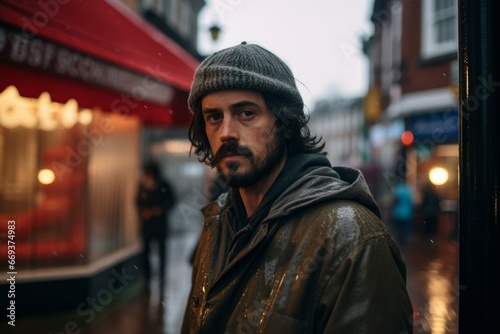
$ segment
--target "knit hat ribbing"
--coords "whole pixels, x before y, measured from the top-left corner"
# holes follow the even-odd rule
[[[303,105],[303,101],[295,83],[294,77],[289,67],[279,58],[269,51],[257,45],[243,43],[217,52],[205,59],[196,70],[188,100],[189,107],[194,114],[201,105],[201,100],[206,94],[222,90],[235,89],[248,89],[280,95],[295,104]]]

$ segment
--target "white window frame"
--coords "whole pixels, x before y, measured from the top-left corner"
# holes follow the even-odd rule
[[[458,28],[457,24],[454,25],[456,30],[455,33],[455,39],[442,43],[437,43],[435,39],[437,32],[435,25],[435,12],[433,9],[436,0],[422,0],[422,25],[421,30],[422,34],[421,43],[421,52],[422,58],[427,59],[450,54],[458,52]],[[458,0],[454,0],[455,22],[458,20],[457,5]]]

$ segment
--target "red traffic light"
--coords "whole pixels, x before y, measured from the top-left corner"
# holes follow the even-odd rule
[[[402,144],[406,146],[410,146],[414,141],[414,136],[412,132],[410,131],[404,131],[401,136],[401,140]]]

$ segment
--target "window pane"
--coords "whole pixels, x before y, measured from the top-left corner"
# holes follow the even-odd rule
[[[436,42],[439,43],[443,43],[454,40],[455,38],[455,30],[453,26],[454,22],[455,22],[454,18],[449,18],[436,22]]]

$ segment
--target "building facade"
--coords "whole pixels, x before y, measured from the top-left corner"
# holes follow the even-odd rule
[[[416,1],[396,0],[375,0],[371,18],[374,28],[373,35],[364,41],[364,50],[370,62],[370,76],[368,97],[371,101],[368,106],[371,111],[370,124],[370,136],[375,159],[384,171],[387,194],[396,182],[403,181],[415,191],[415,201],[418,206],[421,200],[421,190],[428,181],[435,185],[441,199],[441,209],[444,222],[440,226],[440,233],[447,236],[454,228],[458,194],[458,76],[457,57],[458,45],[457,0],[420,0]],[[389,206],[389,200],[384,203]]]
[[[137,0],[137,5],[132,7],[136,7],[141,15],[151,24],[181,46],[193,56],[200,60],[204,57],[197,52],[198,26],[198,14],[205,4],[205,0]]]
[[[318,135],[322,137],[326,145],[325,148],[328,157],[332,164],[340,166],[360,166],[367,158],[367,151],[365,146],[364,129],[364,123],[363,98],[355,98],[352,99],[322,100],[316,103],[312,112],[310,122],[311,127]]]
[[[5,264],[10,259],[18,288],[16,292],[17,314],[45,313],[76,308],[89,297],[96,297],[105,303],[117,298],[116,292],[140,282],[139,262],[141,249],[135,199],[140,172],[143,129],[149,127],[168,129],[185,129],[190,119],[187,101],[191,81],[199,61],[181,46],[147,22],[120,1],[96,1],[92,6],[76,1],[1,1],[0,6],[0,219],[0,236],[2,245],[15,240],[15,254],[1,253],[0,258]],[[0,287],[6,296],[8,286],[5,281]],[[89,306],[84,304],[80,311],[84,313]],[[196,23],[191,18],[188,25]]]

